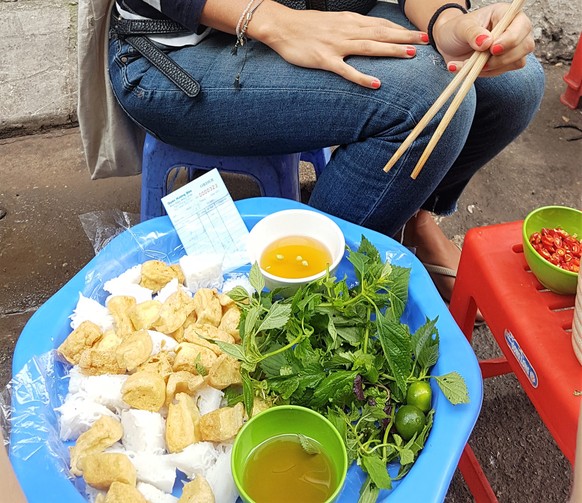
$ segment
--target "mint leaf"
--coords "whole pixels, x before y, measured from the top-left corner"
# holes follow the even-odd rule
[[[398,388],[405,394],[407,387],[406,380],[410,374],[412,365],[411,352],[411,341],[407,326],[403,325],[396,321],[389,319],[381,313],[376,313],[377,321],[378,336],[385,356]]]
[[[276,329],[284,327],[289,319],[291,312],[291,306],[288,304],[274,303],[271,307],[257,329],[257,332],[260,332],[272,329]]]
[[[380,492],[380,489],[375,486],[371,479],[369,475],[365,482],[362,486],[360,490],[360,495],[357,503],[376,503]]]
[[[387,470],[386,464],[378,457],[372,455],[362,456],[361,461],[365,470],[371,478],[374,485],[381,489],[389,489],[392,487],[391,480]]]
[[[360,244],[358,248],[358,253],[364,254],[368,256],[372,261],[377,263],[381,262],[381,258],[378,250],[372,243],[372,242],[363,235],[361,235],[361,240]]]
[[[297,436],[300,444],[302,448],[307,454],[312,455],[316,455],[321,453],[321,449],[319,443],[312,439],[302,434],[298,434]]]
[[[256,290],[259,295],[265,287],[265,281],[257,262],[253,263],[253,264],[249,273],[249,281],[252,287]]]
[[[257,323],[261,311],[261,307],[253,304],[247,312],[244,322],[244,334],[247,336],[251,336],[255,331],[255,327]]]
[[[462,376],[457,372],[456,371],[440,376],[433,376],[436,380],[441,390],[447,399],[454,405],[466,403],[469,403],[469,396],[466,384]]]
[[[352,263],[354,267],[354,271],[358,282],[361,283],[364,276],[366,272],[367,266],[370,260],[367,256],[361,253],[357,252],[351,252],[348,257],[348,261]]]
[[[247,414],[249,418],[252,416],[252,412],[254,404],[254,391],[252,382],[247,372],[241,372],[241,375],[243,387],[243,401]]]
[[[244,361],[246,360],[244,352],[241,346],[237,344],[234,344],[216,340],[211,341],[216,344],[220,349],[223,352],[236,359],[240,361]]]
[[[405,465],[411,464],[414,462],[415,456],[414,452],[409,449],[405,448],[400,450],[400,464],[404,466]]]
[[[353,397],[353,382],[358,372],[352,371],[343,371],[339,370],[329,375],[316,387],[311,402],[312,406],[318,408],[330,403],[339,406],[343,406],[350,402]]]
[[[408,298],[408,287],[410,275],[410,269],[397,266],[392,266],[392,270],[390,276],[390,289],[388,293],[391,303],[390,310],[395,320],[400,320],[405,308]]]
[[[429,320],[414,333],[411,340],[412,344],[412,349],[418,362],[422,368],[427,370],[437,363],[439,351],[439,343],[438,332],[436,329],[436,319],[434,320]],[[436,334],[434,340],[432,334]]]
[[[249,292],[243,287],[239,285],[238,285],[228,292],[226,292],[227,295],[236,302],[241,302],[245,301],[249,299]]]

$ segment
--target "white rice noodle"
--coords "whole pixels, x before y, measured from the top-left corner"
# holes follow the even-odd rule
[[[155,297],[155,301],[156,300],[163,303],[173,294],[178,291],[180,287],[183,289],[179,283],[177,278],[174,278],[165,285],[158,293]]]
[[[107,298],[106,303],[107,304],[110,298],[116,296],[123,296],[134,297],[137,304],[147,301],[152,300],[153,291],[137,284],[127,284],[118,286],[115,291]]]
[[[207,385],[205,385],[199,388],[194,396],[194,400],[202,416],[217,409],[221,406],[221,402],[224,395],[223,392]]]
[[[215,503],[235,503],[239,495],[233,477],[231,469],[231,456],[232,446],[224,446],[219,450],[221,451],[215,463],[206,473],[205,477],[213,491],[215,499]]]
[[[159,413],[142,410],[130,409],[121,412],[121,422],[123,429],[123,435],[122,440],[123,444],[128,451],[133,451],[137,453],[147,453],[160,455],[165,453],[165,422],[163,418]]]
[[[215,253],[206,253],[208,254],[189,255],[185,255],[180,258],[179,263],[184,275],[187,288],[191,291],[194,292],[201,288],[215,288],[220,289],[223,281],[222,270],[224,255]]]
[[[136,487],[139,492],[144,496],[148,503],[177,503],[179,499],[175,497],[160,490],[153,485],[142,482],[138,482]]]
[[[59,414],[60,439],[64,441],[73,440],[77,439],[79,435],[87,431],[101,416],[117,417],[113,412],[103,405],[89,400],[85,394],[78,393],[76,394],[69,394],[61,406],[55,409]]]
[[[152,356],[158,353],[163,350],[166,351],[172,351],[176,348],[178,344],[176,340],[160,332],[153,330],[147,330],[152,340],[152,350],[151,354]]]
[[[190,445],[178,453],[169,454],[166,456],[174,467],[182,472],[190,479],[194,478],[198,474],[205,475],[215,463],[220,453],[211,442],[199,442]]]
[[[175,482],[176,474],[176,470],[168,455],[159,455],[148,453],[139,453],[127,452],[128,456],[136,469],[138,481],[149,484],[166,493],[171,493]]]
[[[69,317],[71,321],[70,325],[73,330],[77,328],[85,321],[90,321],[96,324],[104,332],[113,328],[113,318],[106,307],[102,305],[98,302],[79,293],[79,299],[73,313]]]
[[[122,387],[128,377],[127,375],[119,375],[107,374],[95,376],[87,376],[81,373],[78,367],[74,365],[69,372],[69,394],[75,394],[77,393],[86,395],[86,399],[92,402],[103,405],[113,411],[118,412],[130,408],[122,399]]]
[[[243,287],[251,296],[255,291],[255,290],[251,285],[247,275],[242,273],[232,273],[225,276],[225,280],[222,286],[222,292],[227,293],[234,289],[235,287],[239,286]]]
[[[130,285],[139,285],[141,278],[141,271],[142,265],[138,264],[128,269],[118,276],[105,282],[103,289],[107,292],[113,295],[119,295],[118,291],[123,290],[125,286]]]

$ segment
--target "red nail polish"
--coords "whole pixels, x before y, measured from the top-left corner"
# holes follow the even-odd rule
[[[452,72],[456,72],[457,70],[457,66],[454,64],[452,63],[448,65],[448,70]]]
[[[475,40],[475,43],[479,46],[481,46],[483,43],[488,37],[489,36],[485,34],[481,34],[483,35],[479,35]]]
[[[375,89],[378,89],[380,87],[381,83],[378,79],[373,79],[371,83],[371,87]]]
[[[428,34],[424,33],[423,34],[422,32],[420,37],[422,42],[426,42],[425,43],[429,41],[429,39]]]
[[[406,52],[407,55],[414,56],[416,53],[416,49],[413,47],[407,47]]]
[[[495,44],[491,49],[492,54],[495,55],[499,55],[503,53],[504,51],[504,49],[502,45],[498,44]]]

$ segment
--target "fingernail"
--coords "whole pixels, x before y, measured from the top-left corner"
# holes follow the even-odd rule
[[[448,70],[451,72],[456,72],[457,70],[457,66],[455,64],[451,63],[448,66]]]
[[[375,89],[378,89],[380,87],[381,83],[378,79],[373,79],[371,83],[371,87]]]
[[[416,53],[416,49],[414,47],[408,46],[406,49],[406,54],[412,56],[414,56]]]
[[[491,49],[492,54],[495,55],[499,55],[503,53],[504,51],[504,49],[502,45],[498,44],[495,44]]]
[[[429,41],[429,38],[427,33],[421,33],[420,37],[422,42],[426,42],[425,43]]]
[[[475,39],[475,43],[479,46],[481,46],[483,43],[488,37],[489,36],[485,34],[481,34]]]

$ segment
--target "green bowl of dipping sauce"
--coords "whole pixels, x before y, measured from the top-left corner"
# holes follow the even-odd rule
[[[290,405],[273,407],[254,416],[245,424],[235,439],[231,460],[233,477],[241,498],[246,503],[287,503],[332,503],[336,500],[344,484],[348,467],[347,451],[341,436],[331,422],[322,415],[308,408]]]
[[[559,294],[576,294],[578,274],[555,265],[536,251],[530,242],[531,235],[544,229],[562,229],[579,241],[582,236],[582,211],[573,208],[562,206],[545,206],[537,209],[528,214],[523,222],[522,231],[523,250],[526,261],[532,272],[543,286],[552,291]],[[559,246],[563,248],[563,243]]]

